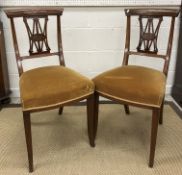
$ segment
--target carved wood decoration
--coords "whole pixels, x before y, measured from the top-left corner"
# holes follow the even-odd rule
[[[158,50],[157,45],[157,40],[160,26],[163,19],[162,17],[155,18],[144,16],[139,16],[140,32],[140,34],[139,43],[137,47],[137,51],[142,52],[148,52],[152,53],[157,54]],[[154,19],[156,23],[157,22],[158,22],[156,26],[154,26]],[[144,25],[144,20],[147,20],[146,25]]]
[[[47,28],[48,16],[42,16],[40,17],[23,17],[23,20],[25,24],[28,34],[29,38],[29,42],[30,46],[29,53],[31,55],[41,54],[50,53],[50,48],[48,44],[47,33]],[[41,24],[40,20],[44,21],[43,22],[43,26],[41,26]],[[31,24],[31,23],[27,21],[32,20],[32,26],[29,25]],[[32,30],[31,28],[32,27]]]

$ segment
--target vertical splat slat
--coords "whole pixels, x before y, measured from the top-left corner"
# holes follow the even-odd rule
[[[43,16],[39,17],[36,17],[38,16],[30,18],[24,17],[24,22],[28,33],[30,46],[29,53],[31,55],[39,54],[44,53],[50,53],[50,48],[48,44],[47,33],[47,24],[48,18],[47,16]],[[28,20],[33,20],[32,29],[31,28],[30,23],[29,25]],[[41,26],[40,20],[41,18],[44,22],[43,26]],[[45,51],[44,49],[45,46]]]
[[[139,43],[137,47],[137,50],[140,52],[146,52],[157,53],[158,51],[157,44],[157,40],[160,26],[162,21],[162,17],[150,18],[152,17],[143,16],[139,16],[140,33]],[[157,25],[155,29],[154,27],[154,19],[158,20],[158,24]],[[147,22],[145,26],[144,27],[143,20],[146,19],[147,19]],[[152,47],[153,45],[153,49],[152,51]]]

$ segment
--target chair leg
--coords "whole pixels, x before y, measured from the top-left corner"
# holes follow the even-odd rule
[[[62,115],[63,111],[63,107],[60,107],[59,110],[59,115]]]
[[[94,136],[94,95],[92,95],[88,97],[87,102],[87,121],[88,133],[90,145],[93,147],[95,147]]]
[[[30,113],[28,112],[23,112],[23,116],[24,124],[25,134],[27,149],[28,154],[29,168],[29,172],[33,172],[33,157],[32,142],[31,128]]]
[[[151,132],[151,136],[150,151],[149,163],[149,167],[151,167],[152,169],[154,162],[155,151],[156,143],[157,135],[158,127],[159,115],[160,115],[159,111],[160,113],[159,109],[153,109],[152,116],[152,121]]]
[[[124,104],[125,113],[128,115],[129,114],[130,114],[129,106]]]
[[[98,120],[99,106],[99,95],[96,91],[94,94],[95,98],[94,99],[94,140],[96,137],[98,124]]]
[[[163,124],[163,112],[164,104],[164,100],[163,102],[160,109],[160,113],[159,124]]]

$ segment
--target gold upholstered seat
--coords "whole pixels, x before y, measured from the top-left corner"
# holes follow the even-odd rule
[[[166,79],[165,74],[161,72],[153,69],[140,66],[128,65],[130,66],[124,66],[113,69],[105,72],[99,75],[93,79],[94,82],[96,87],[95,88],[98,92],[104,95],[110,96],[112,98],[117,98],[123,101],[154,107],[159,107],[162,103],[165,92],[165,85]]]
[[[92,81],[78,73],[68,68],[61,66],[46,66],[48,67],[43,67],[30,70],[23,73],[20,78],[20,90],[23,109],[24,111],[29,110],[43,108],[50,106],[60,105],[75,99],[75,100],[93,93],[94,89],[94,85]]]

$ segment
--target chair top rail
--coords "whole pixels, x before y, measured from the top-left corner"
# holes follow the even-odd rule
[[[49,7],[44,8],[33,7],[34,8],[18,9],[19,8],[15,9],[8,9],[4,10],[7,15],[9,18],[18,17],[24,17],[22,16],[27,17],[25,16],[32,17],[39,16],[54,15],[62,15],[63,11],[63,8],[58,7],[54,7],[48,8]]]
[[[136,8],[138,9],[125,9],[125,12],[126,16],[136,16],[140,15],[145,16],[153,16],[158,17],[162,16],[177,17],[180,11],[180,9],[178,8],[162,9],[152,8],[154,9],[150,9],[144,8],[146,9],[140,8]]]

